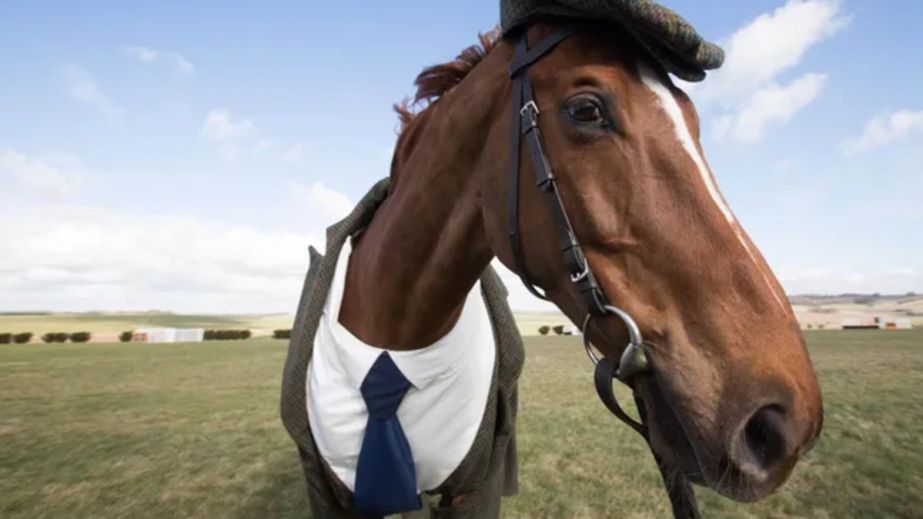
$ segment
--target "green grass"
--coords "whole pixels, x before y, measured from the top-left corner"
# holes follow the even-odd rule
[[[69,517],[307,517],[302,478],[293,446],[277,418],[278,388],[285,347],[284,341],[255,341],[185,345],[64,345],[0,346],[0,518]],[[923,331],[907,332],[831,332],[810,334],[808,338],[825,393],[826,423],[823,438],[780,493],[756,505],[737,505],[699,489],[705,517],[921,517],[923,510],[923,414]],[[519,434],[521,488],[518,496],[504,501],[504,517],[554,518],[559,517],[665,517],[667,507],[653,463],[639,438],[604,413],[591,387],[589,368],[577,341],[570,338],[529,338],[527,367],[522,381]]]

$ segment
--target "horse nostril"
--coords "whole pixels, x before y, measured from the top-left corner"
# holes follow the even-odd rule
[[[751,416],[742,431],[746,457],[764,471],[771,472],[790,457],[788,436],[789,422],[783,409],[776,405],[769,405],[761,408]]]

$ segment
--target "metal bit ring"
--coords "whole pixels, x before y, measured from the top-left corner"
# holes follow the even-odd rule
[[[627,312],[615,306],[605,305],[604,309],[610,314],[617,315],[624,323],[629,333],[629,342],[620,359],[617,378],[623,380],[647,368],[647,360],[644,351],[643,337],[637,324]],[[602,359],[596,352],[589,340],[587,332],[593,314],[588,314],[584,322],[582,331],[585,350],[591,362],[596,366]]]

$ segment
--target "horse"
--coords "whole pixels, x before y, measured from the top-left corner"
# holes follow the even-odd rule
[[[610,23],[543,18],[524,29],[519,42],[490,33],[451,62],[427,68],[416,78],[418,111],[396,105],[402,123],[393,158],[387,197],[352,246],[338,322],[365,343],[394,351],[419,351],[443,337],[459,318],[467,295],[494,258],[524,278],[532,291],[548,299],[579,326],[607,364],[625,370],[626,343],[641,352],[644,365],[621,377],[636,396],[650,448],[669,474],[707,487],[732,500],[750,502],[776,491],[819,437],[823,420],[822,394],[800,330],[779,281],[720,193],[701,146],[698,115],[689,97],[673,83],[665,69],[624,31]]]

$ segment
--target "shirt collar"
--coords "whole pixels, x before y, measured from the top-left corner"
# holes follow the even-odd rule
[[[338,318],[346,278],[345,274],[351,249],[348,239],[338,259],[323,318],[336,344],[334,348],[352,385],[358,389],[374,363],[381,354],[387,351],[397,367],[416,389],[424,389],[438,379],[458,370],[465,352],[477,339],[477,306],[481,297],[479,281],[469,293],[457,322],[447,334],[428,347],[412,351],[393,351],[365,344],[339,323]]]

